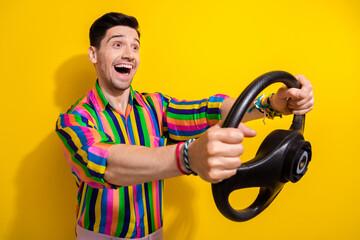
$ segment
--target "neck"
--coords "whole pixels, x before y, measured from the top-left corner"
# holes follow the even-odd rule
[[[110,89],[107,88],[101,85],[100,81],[99,83],[100,89],[101,89],[106,99],[113,107],[119,111],[124,115],[125,115],[127,106],[129,101],[130,87],[124,90]]]

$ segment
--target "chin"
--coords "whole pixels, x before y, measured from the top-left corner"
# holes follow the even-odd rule
[[[128,89],[129,89],[130,85],[126,87],[116,87],[115,89],[119,91],[124,91]]]
[[[130,88],[131,83],[132,81],[124,83],[117,83],[113,84],[113,88],[120,91],[124,91]]]

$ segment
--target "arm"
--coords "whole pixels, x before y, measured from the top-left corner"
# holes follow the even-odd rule
[[[302,75],[295,75],[296,79],[300,82],[302,86],[301,89],[294,88],[290,88],[290,89],[285,86],[281,87],[274,96],[270,99],[271,107],[275,110],[284,115],[295,114],[300,115],[305,114],[309,112],[313,109],[314,103],[314,97],[313,88],[309,80],[308,80]]]
[[[221,119],[224,120],[228,114],[231,108],[235,102],[236,100],[236,98],[229,98],[225,99],[221,107]],[[242,120],[242,122],[246,122],[257,119],[263,118],[263,116],[265,116],[258,111],[251,111],[250,113],[246,112]],[[254,103],[252,103],[249,108],[249,109],[253,107],[254,105]]]
[[[105,181],[112,184],[120,186],[125,186],[138,184],[150,181],[174,177],[181,175],[181,174],[177,167],[176,158],[176,145],[174,145],[163,147],[151,148],[140,146],[117,144],[110,149],[107,159],[107,167],[104,176]],[[182,169],[185,169],[183,162],[179,161],[182,165]]]
[[[270,104],[273,109],[283,115],[296,114],[300,115],[305,114],[312,110],[314,103],[314,99],[313,88],[309,80],[308,80],[302,75],[295,75],[296,79],[300,82],[302,86],[301,89],[294,88],[290,88],[290,89],[285,86],[279,88],[275,95],[270,99]],[[236,99],[234,98],[226,98],[221,107],[221,118],[225,119]],[[243,122],[259,119],[264,117],[264,115],[258,111],[251,111],[251,113],[246,112],[242,121]],[[253,108],[254,104],[253,102],[249,108]]]
[[[220,96],[210,98],[208,102],[203,100],[191,102],[184,102],[173,99],[166,96],[164,104],[165,113],[169,112],[172,114],[165,114],[164,118],[168,131],[169,137],[169,141],[182,141],[196,137],[203,132],[197,140],[189,146],[189,160],[191,157],[191,167],[195,171],[205,180],[211,182],[216,182],[222,179],[229,177],[233,172],[241,163],[239,156],[243,150],[241,143],[244,137],[250,135],[246,131],[244,135],[240,129],[233,130],[227,129],[225,130],[216,125],[207,130],[209,124],[218,122],[215,112],[216,101],[220,101],[219,106],[222,101]],[[110,149],[107,159],[107,166],[104,177],[106,181],[115,185],[131,185],[158,179],[163,179],[181,175],[176,163],[176,145],[156,148],[149,148],[120,144],[118,144]],[[219,161],[219,159],[224,153],[232,153],[226,157],[227,161]],[[212,151],[216,145],[221,146],[221,151]],[[180,164],[183,171],[187,172],[183,162],[181,159]],[[180,146],[180,160],[182,157],[182,153],[183,145]],[[157,102],[154,98],[152,102]],[[181,120],[186,118],[186,122]]]
[[[238,129],[226,129],[220,128],[220,124],[215,125],[202,134],[198,139],[189,146],[189,160],[191,169],[197,173],[200,177],[206,181],[214,183],[218,182],[230,177],[236,173],[236,169],[241,165],[241,160],[239,156],[243,153],[244,149],[242,143],[244,137],[252,137],[256,135],[255,131],[247,127],[241,123]],[[311,83],[304,77],[300,75],[296,76],[302,85],[302,89],[289,89],[285,87],[280,88],[271,100],[270,104],[274,109],[282,114],[289,114],[289,108],[291,113],[296,114],[304,114],[308,112],[313,108],[314,98]],[[174,158],[169,163],[167,159],[162,159],[166,164],[157,168],[158,171],[162,171],[163,178],[175,176],[179,175],[179,171],[176,169],[175,156],[175,147],[172,148],[173,153],[169,155]],[[236,99],[232,98],[226,98],[221,105],[221,119],[224,119],[227,115]],[[245,122],[256,119],[263,118],[263,114],[258,111],[253,111],[250,113],[246,113],[242,121]],[[160,154],[159,159],[167,155],[159,151],[167,151],[164,149],[153,149],[156,156],[156,150]],[[183,171],[186,171],[183,165],[181,160]],[[164,168],[168,165],[168,171]],[[253,103],[249,108],[253,107]]]
[[[57,122],[56,129],[58,135],[62,141],[63,149],[69,164],[77,178],[95,188],[115,188],[119,186],[133,185],[154,180],[167,178],[181,175],[176,162],[176,145],[154,148],[116,143],[113,138],[108,135],[97,127],[97,122],[95,118],[95,114],[90,115],[89,108],[77,107],[67,114],[61,114]],[[183,132],[188,128],[183,128],[184,125],[197,127],[190,131],[193,136],[187,136],[189,139],[206,130],[210,124],[218,122],[216,114],[214,114],[216,97],[209,101],[210,108],[205,106],[203,101],[199,102],[195,102],[196,107],[194,111],[182,111],[183,107],[188,110],[189,102],[181,103],[175,100],[165,107],[173,113],[166,117],[166,126],[170,136],[184,138],[190,132]],[[206,165],[206,161],[216,153],[211,153],[200,156],[194,158],[193,163],[200,163],[194,165],[194,169],[198,172],[200,176],[206,176],[207,169],[199,169],[196,166]],[[200,137],[199,142],[205,145],[212,140],[216,145],[216,140],[219,139],[218,133],[219,126],[214,126],[204,137]],[[193,121],[186,117],[186,121],[180,121],[178,125],[175,123],[179,121],[174,117],[180,117],[181,114],[176,114],[176,109],[181,109],[179,113],[185,113],[194,117]],[[237,141],[241,145],[242,137],[240,132],[240,140],[238,135],[227,137],[226,140]],[[180,161],[181,168],[185,173],[186,171],[183,161]],[[202,177],[211,182],[211,177]],[[182,158],[182,145],[180,151],[180,160]],[[241,146],[233,146],[239,148],[241,153]],[[185,140],[174,139],[172,140],[184,141]],[[239,152],[236,148],[233,152]],[[200,127],[206,128],[202,131]],[[174,105],[182,105],[179,107]],[[160,98],[160,103],[163,102]]]
[[[107,167],[103,178],[109,183],[122,186],[133,185],[154,180],[163,179],[180,176],[181,174],[177,167],[176,158],[176,145],[154,148],[147,148],[147,147],[118,144],[110,149],[107,159]],[[210,182],[218,182],[231,176],[236,173],[236,168],[240,166],[241,162],[240,157],[244,150],[242,143],[244,137],[250,137],[254,136],[254,131],[243,125],[238,129],[225,129],[221,128],[217,125],[215,125],[205,132],[205,133],[189,146],[189,159],[192,170],[196,172],[204,180]],[[188,172],[185,167],[183,161],[180,161],[181,167],[184,172]],[[182,159],[182,152],[180,149],[180,159]]]
[[[78,178],[95,188],[113,188],[117,186],[122,186],[133,185],[144,182],[177,176],[181,174],[177,168],[176,159],[176,145],[166,147],[152,148],[122,144],[116,144],[103,132],[95,128],[94,124],[87,118],[83,116],[74,114],[62,114],[57,121],[56,130],[58,135],[62,141],[63,150],[70,166]]]
[[[103,177],[106,166],[106,158],[110,149],[114,144],[109,136],[103,132],[97,130],[92,122],[88,118],[78,114],[61,114],[56,123],[56,132],[60,139],[65,156],[73,172],[77,178],[95,188],[113,188],[110,184],[104,181]]]
[[[161,179],[180,175],[176,162],[176,145],[172,146],[156,148],[150,148],[113,143],[108,136],[95,128],[85,117],[68,114],[59,118],[57,125],[57,132],[63,143],[64,152],[73,171],[81,180],[96,188],[132,185],[157,179]],[[242,142],[244,137],[253,137],[257,133],[241,124],[238,129],[223,129],[216,125],[209,129],[196,141],[189,146],[189,160],[191,168],[203,179],[210,182],[218,182],[236,173],[236,169],[242,163],[239,157],[243,152]],[[314,100],[311,84],[303,76],[298,76],[303,86],[302,90],[281,88],[271,101],[271,106],[281,113],[286,114],[285,110],[292,109],[293,113],[299,114],[311,111]],[[221,107],[221,119],[225,117],[236,99],[225,99]],[[254,110],[254,114],[245,114],[244,121],[264,117]],[[86,134],[88,140],[80,136],[85,130]],[[186,172],[183,162],[180,161],[182,170]],[[95,152],[100,155],[91,154]]]

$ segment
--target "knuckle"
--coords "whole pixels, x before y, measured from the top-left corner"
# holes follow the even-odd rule
[[[241,161],[240,157],[236,157],[238,158],[234,158],[229,166],[234,170],[241,166]]]
[[[240,142],[244,139],[244,135],[243,130],[237,128],[233,128],[235,129],[231,129],[230,133],[229,131],[229,136],[230,138],[238,141],[239,142]],[[244,125],[242,125],[241,128],[243,129],[244,127]]]
[[[212,157],[208,158],[208,159],[205,164],[204,167],[208,172],[216,166],[216,162],[214,158],[215,157]]]
[[[297,97],[298,93],[299,95],[299,90],[294,88],[292,88],[288,90],[288,93],[292,96]]]
[[[219,149],[216,143],[214,142],[209,142],[206,147],[206,152],[207,150],[208,155],[213,156],[211,155],[216,155],[218,153]]]
[[[243,131],[242,131],[238,129],[237,129],[236,133],[235,131],[236,135],[235,137],[238,137],[239,141],[242,141],[244,139],[244,135]]]
[[[239,157],[237,161],[237,163],[236,168],[240,167],[242,163],[242,161],[240,157]]]
[[[217,131],[219,130],[212,128],[208,130],[207,135],[208,138],[211,142],[211,140],[215,140],[216,139],[218,134]]]
[[[218,171],[212,170],[207,173],[207,178],[211,181],[216,181],[220,179],[219,176],[220,175],[216,172]]]
[[[242,155],[244,152],[244,146],[241,144],[239,144],[238,149],[239,155]],[[241,164],[241,159],[240,162]]]
[[[237,144],[235,145],[234,145],[231,151],[232,153],[232,157],[238,157],[244,153],[244,146],[241,144]]]

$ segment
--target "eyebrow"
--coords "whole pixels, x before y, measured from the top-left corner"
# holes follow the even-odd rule
[[[111,39],[115,38],[119,38],[117,37],[121,38],[125,38],[125,36],[123,35],[112,35],[107,41],[108,43]],[[135,38],[133,39],[138,42],[140,45],[140,43],[139,39]]]

